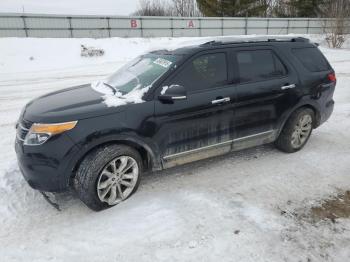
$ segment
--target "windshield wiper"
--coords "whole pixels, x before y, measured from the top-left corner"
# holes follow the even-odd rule
[[[107,83],[103,82],[103,84],[110,88],[110,90],[111,88],[113,92],[115,95],[118,91],[116,88],[111,85]]]

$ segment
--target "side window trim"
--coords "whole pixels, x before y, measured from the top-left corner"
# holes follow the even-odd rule
[[[281,59],[280,55],[275,51],[273,47],[269,46],[261,46],[260,48],[252,47],[237,48],[233,48],[231,53],[230,54],[233,58],[234,63],[235,67],[234,72],[235,80],[235,84],[237,85],[241,85],[255,83],[264,82],[273,80],[280,79],[288,78],[290,75],[290,70],[288,66],[285,63],[283,59]],[[238,52],[247,51],[260,51],[263,50],[267,50],[271,51],[274,57],[278,59],[285,69],[286,73],[285,75],[272,77],[267,79],[255,80],[250,81],[246,82],[240,82],[239,79],[239,71],[238,67],[237,54]],[[274,63],[276,63],[275,59],[274,58]]]

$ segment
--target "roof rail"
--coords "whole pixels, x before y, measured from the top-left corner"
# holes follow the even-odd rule
[[[222,45],[226,44],[245,43],[266,42],[310,42],[310,40],[306,38],[302,37],[281,37],[277,38],[261,37],[256,37],[246,38],[236,37],[230,38],[224,37],[222,38],[218,38],[215,40],[211,40],[200,45],[201,46]]]
[[[284,37],[286,38],[276,38],[268,39],[269,42],[273,42],[276,41],[276,42],[280,41],[284,42],[282,41],[298,42],[309,42],[309,39],[302,37],[296,37],[290,38]]]

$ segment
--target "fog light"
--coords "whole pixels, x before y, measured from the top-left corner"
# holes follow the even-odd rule
[[[28,133],[28,134],[25,139],[24,144],[29,145],[39,145],[44,143],[45,142],[50,138],[50,134],[42,133]]]

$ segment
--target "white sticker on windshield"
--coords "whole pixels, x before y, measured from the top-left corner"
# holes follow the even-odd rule
[[[172,62],[162,58],[157,58],[153,63],[161,66],[165,68],[168,68],[172,63]]]

